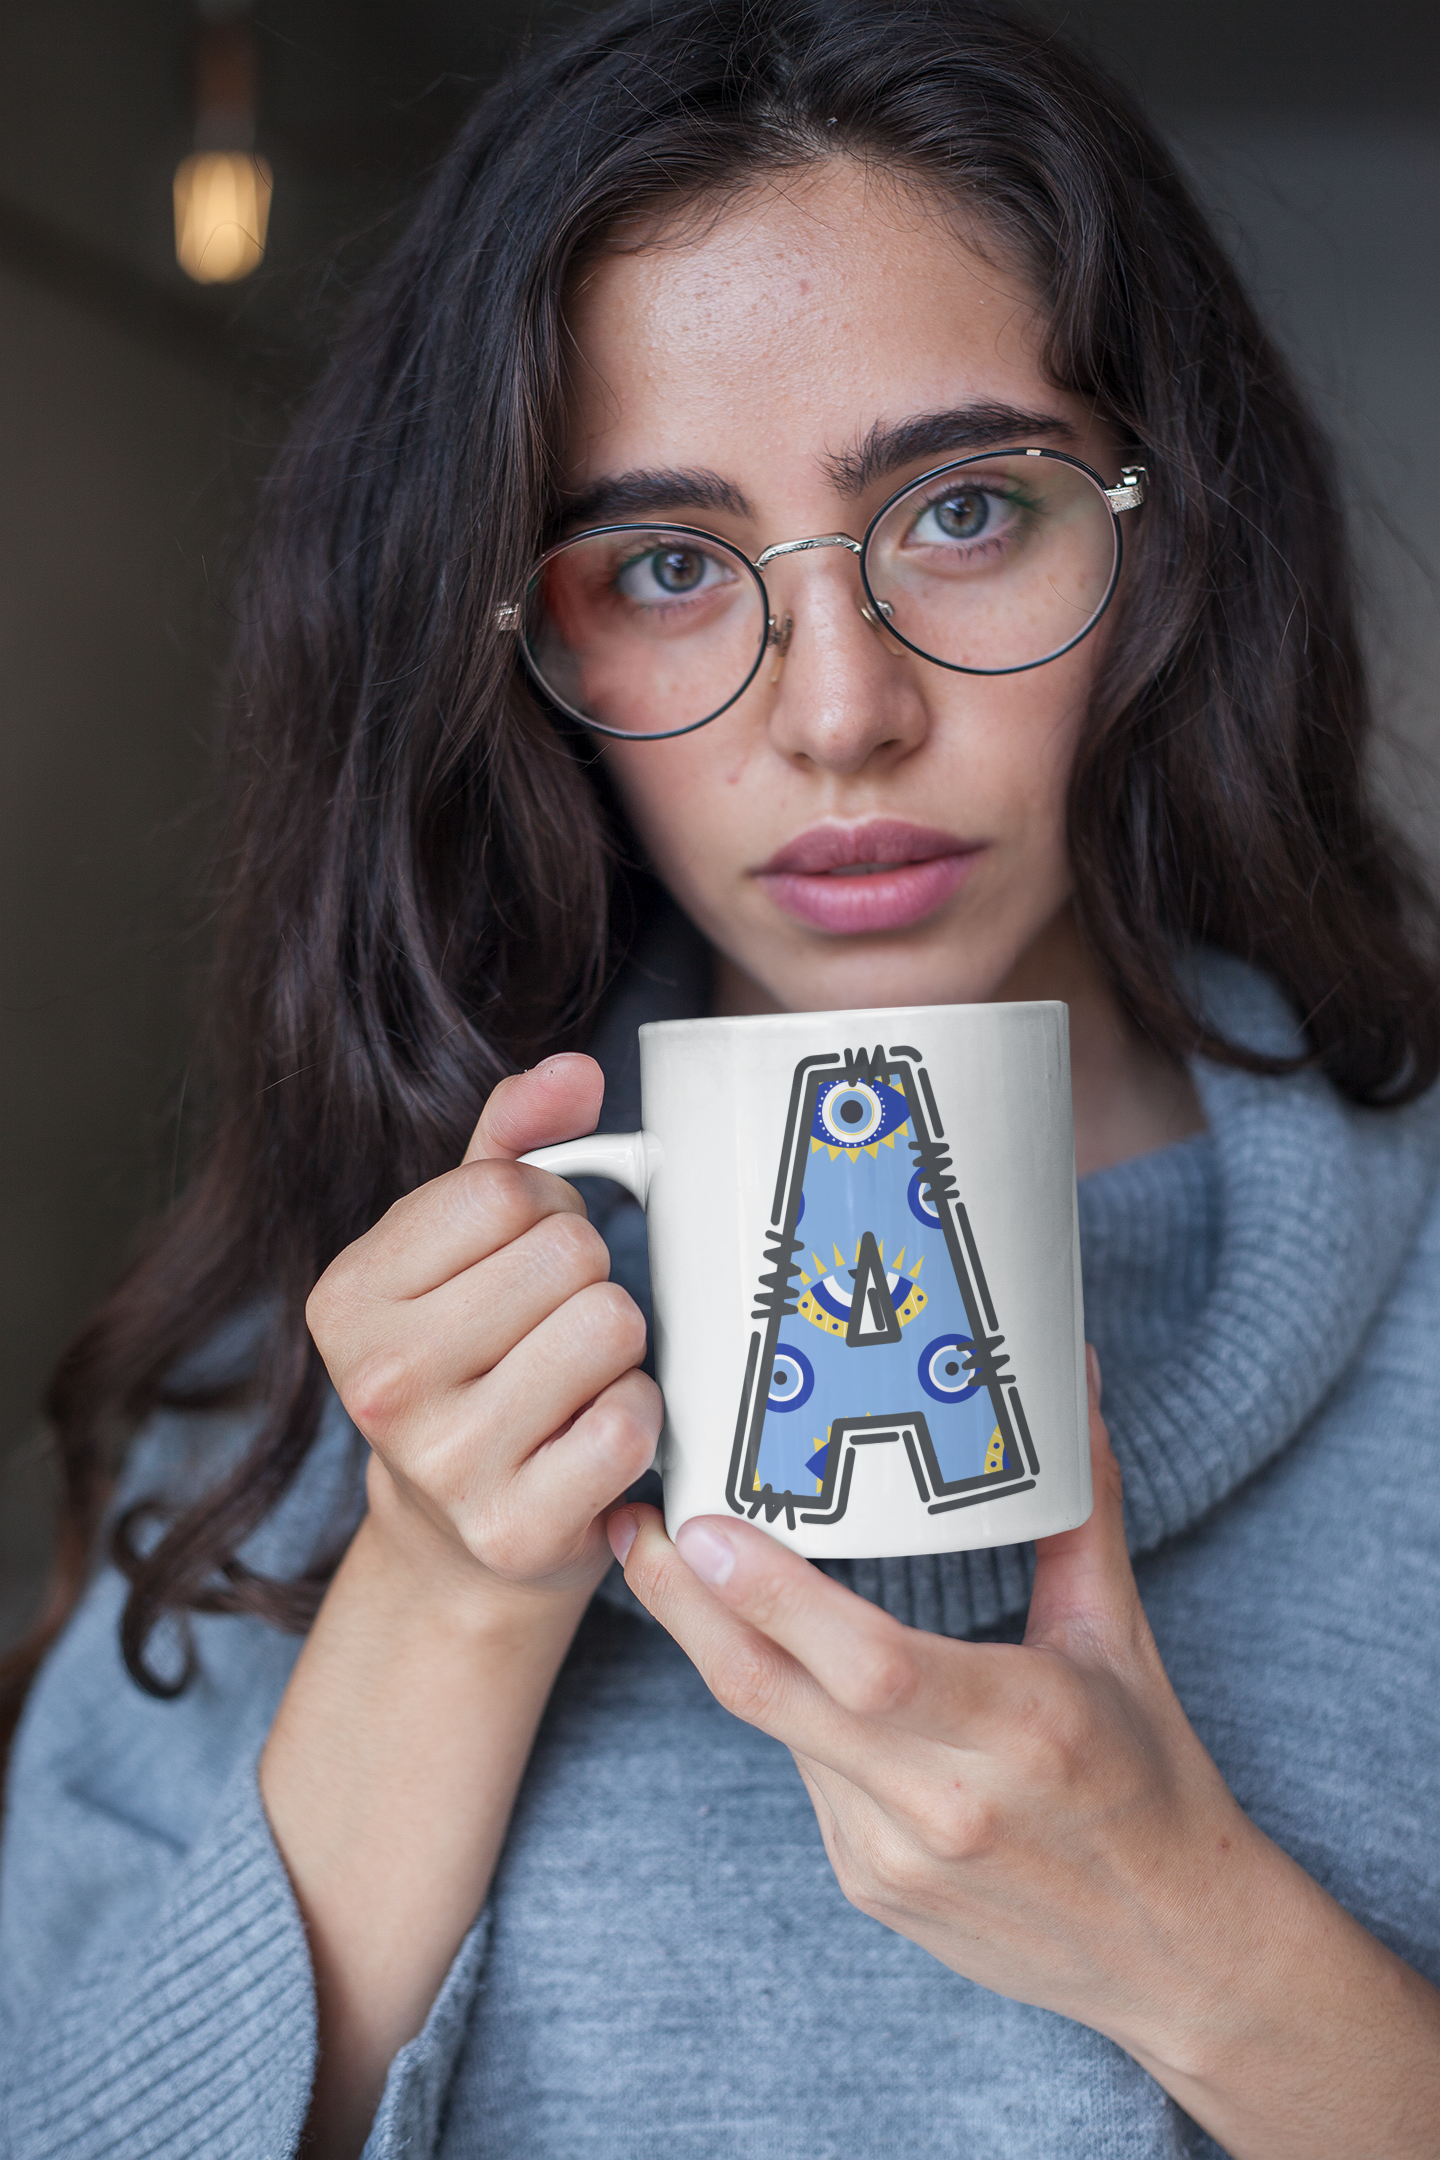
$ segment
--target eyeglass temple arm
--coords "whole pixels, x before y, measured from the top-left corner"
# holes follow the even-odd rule
[[[1128,464],[1121,467],[1121,484],[1104,490],[1105,497],[1113,511],[1117,513],[1140,506],[1146,498],[1147,467],[1139,464]]]

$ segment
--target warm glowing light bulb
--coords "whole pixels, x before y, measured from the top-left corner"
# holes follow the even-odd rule
[[[264,256],[273,182],[267,160],[242,149],[200,151],[182,160],[173,178],[177,261],[186,274],[198,282],[232,282],[252,273]]]

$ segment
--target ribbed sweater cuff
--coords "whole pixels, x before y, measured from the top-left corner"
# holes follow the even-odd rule
[[[463,1941],[421,2033],[395,2056],[362,2160],[430,2160],[440,2139],[445,2105],[487,1947],[490,1920],[486,1910]]]
[[[214,2160],[280,2160],[295,2152],[308,2108],[315,2048],[315,2006],[308,1949],[291,1888],[261,1804],[254,1757],[247,1755],[222,1792],[207,1826],[173,1876],[148,1928],[125,1943],[112,1942],[22,2037],[9,2075],[7,2160]]]

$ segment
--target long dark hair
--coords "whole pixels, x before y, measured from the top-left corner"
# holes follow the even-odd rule
[[[552,522],[553,459],[563,394],[562,297],[576,261],[640,216],[733,193],[761,173],[848,154],[954,197],[1045,298],[1048,374],[1148,455],[1147,535],[1074,766],[1069,832],[1081,919],[1128,1012],[1160,1046],[1277,1070],[1206,1031],[1176,978],[1177,951],[1194,939],[1240,954],[1272,975],[1305,1023],[1309,1060],[1358,1104],[1400,1103],[1429,1086],[1440,1068],[1433,921],[1422,887],[1366,806],[1361,778],[1370,727],[1330,462],[1302,401],[1166,152],[1129,99],[1056,38],[977,0],[629,0],[514,71],[483,103],[430,183],[408,231],[370,286],[267,489],[232,699],[231,818],[217,974],[213,1143],[199,1174],[131,1274],[61,1362],[49,1399],[68,1491],[54,1629],[87,1566],[117,1444],[159,1405],[257,1404],[254,1445],[210,1491],[113,1540],[132,1585],[122,1633],[130,1672],[155,1693],[183,1684],[150,1669],[146,1641],[162,1616],[243,1610],[303,1629],[324,1590],[326,1561],[291,1583],[260,1578],[235,1556],[290,1483],[314,1437],[326,1387],[302,1309],[317,1274],[400,1194],[454,1163],[495,1080],[583,1033],[626,934],[624,844],[583,749],[534,701],[494,623]],[[268,1316],[243,1378],[182,1382],[185,1357],[245,1308]]]

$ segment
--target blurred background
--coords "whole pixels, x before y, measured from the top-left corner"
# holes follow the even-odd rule
[[[0,1318],[0,1642],[17,1632],[36,1602],[47,1558],[49,1490],[37,1405],[47,1368],[184,1173],[195,1128],[187,1058],[208,947],[202,883],[214,840],[212,735],[236,552],[254,490],[352,289],[478,91],[526,38],[587,11],[569,0],[257,0],[251,15],[228,0],[9,0],[0,15],[0,863],[3,1287]],[[1411,0],[1032,1],[1032,12],[1095,51],[1135,90],[1179,150],[1340,446],[1366,578],[1369,630],[1386,724],[1380,784],[1433,861],[1438,847],[1440,460],[1434,357],[1440,326],[1440,11]],[[231,167],[186,168],[180,238],[200,282],[177,264],[176,168],[227,151],[244,161],[242,215],[204,225],[215,188],[237,185]],[[271,181],[264,261],[229,283],[239,226],[254,239]]]

